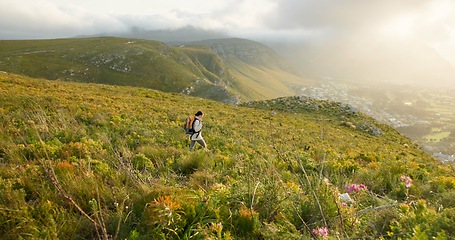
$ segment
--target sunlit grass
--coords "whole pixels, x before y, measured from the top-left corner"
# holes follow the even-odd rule
[[[293,97],[246,103],[236,106],[194,97],[140,88],[41,80],[0,72],[0,182],[2,187],[0,201],[0,236],[4,239],[34,238],[39,239],[300,239],[315,237],[327,228],[327,238],[408,238],[418,235],[453,238],[454,205],[450,198],[455,195],[455,181],[453,166],[439,163],[393,129],[359,113],[349,111],[340,103],[300,97]],[[188,138],[182,127],[184,119],[199,110],[205,112],[203,134],[209,149],[190,152]],[[342,200],[341,194],[347,194],[353,201]],[[345,186],[365,186],[358,191]]]

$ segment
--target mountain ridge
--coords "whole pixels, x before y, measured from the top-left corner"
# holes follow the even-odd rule
[[[297,95],[301,87],[308,86],[317,85],[316,81],[305,77],[298,71],[291,66],[293,65],[279,55],[267,45],[250,40],[237,38],[225,38],[221,39],[211,39],[185,43],[191,46],[201,46],[208,47],[214,51],[230,68],[231,72],[235,77],[232,83],[237,86],[236,89],[243,95],[248,96],[246,100],[261,100],[285,96]]]
[[[245,100],[262,99],[279,96],[295,95],[296,91],[292,85],[306,85],[309,81],[283,69],[275,69],[273,62],[285,63],[272,50],[252,41],[236,39],[235,43],[237,47],[242,46],[242,52],[232,52],[229,59],[225,59],[206,45],[171,46],[160,41],[106,37],[98,38],[81,38],[46,40],[30,40],[26,41],[12,40],[2,41],[0,70],[53,80],[58,79],[69,81],[92,82],[146,87],[163,91],[178,92],[226,102],[235,103],[240,99]],[[259,81],[255,73],[251,71],[258,68],[263,72],[262,89],[256,94],[250,93],[259,90],[253,86],[249,83]],[[247,54],[249,51],[254,58],[261,59],[261,54],[269,58],[253,66],[251,62],[247,62],[240,54]],[[234,43],[230,40],[216,40],[227,49]],[[237,69],[238,65],[247,70],[240,73]],[[286,80],[291,77],[291,81]]]

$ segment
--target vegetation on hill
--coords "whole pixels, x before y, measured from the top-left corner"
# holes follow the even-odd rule
[[[0,239],[284,239],[347,239],[404,238],[425,239],[429,238],[448,239],[455,237],[455,173],[452,165],[439,163],[388,126],[380,124],[340,103],[293,97],[247,103],[240,107],[174,93],[168,93],[142,88],[43,80],[0,72],[0,223]],[[188,139],[181,126],[186,116],[193,114],[198,110],[205,111],[203,134],[209,146],[208,150],[188,151]]]
[[[214,39],[188,43],[192,46],[208,47],[221,58],[229,68],[229,71],[234,77],[231,84],[232,88],[242,96],[242,99],[251,100],[261,100],[287,96],[292,96],[297,94],[302,86],[308,86],[315,85],[315,81],[301,77],[299,73],[287,62],[270,48],[260,43],[244,39],[232,38],[226,38],[224,39]]]
[[[204,60],[198,60],[198,56],[216,58],[215,54],[206,51],[202,55],[200,49],[188,49],[184,51],[157,41],[134,39],[112,38],[106,37],[102,38],[72,39],[40,40],[18,41],[2,41],[0,48],[0,70],[53,80],[57,79],[67,81],[110,84],[112,85],[144,87],[169,92],[180,92],[226,102],[236,101],[234,96],[229,92],[225,84],[228,74],[223,75],[222,71],[212,72],[203,65]],[[214,64],[220,64],[217,68],[226,69],[221,61],[213,61]]]
[[[235,103],[239,100],[265,99],[273,97],[295,95],[295,88],[309,83],[283,68],[277,70],[272,68],[280,58],[270,49],[255,42],[244,40],[218,40],[218,49],[223,48],[223,52],[216,52],[206,44],[172,46],[161,42],[149,40],[106,37],[97,38],[82,38],[43,40],[18,40],[0,41],[0,70],[45,79],[127,86],[143,87],[167,92],[182,93],[228,103]],[[250,61],[255,58],[262,59],[261,63]],[[229,60],[222,58],[225,54],[229,55]],[[241,47],[242,52],[234,50]],[[281,67],[285,64],[280,62]]]

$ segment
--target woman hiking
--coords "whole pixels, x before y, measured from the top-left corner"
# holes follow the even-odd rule
[[[193,123],[193,127],[194,133],[190,135],[190,151],[193,150],[194,147],[197,141],[203,148],[206,148],[206,143],[203,138],[201,133],[202,127],[202,121],[204,114],[200,111],[198,111],[195,115],[195,119]]]

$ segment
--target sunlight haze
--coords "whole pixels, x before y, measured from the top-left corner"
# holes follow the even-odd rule
[[[0,39],[46,39],[103,34],[110,35],[127,32],[133,29],[148,30],[177,29],[189,26],[210,31],[222,32],[228,36],[251,39],[275,46],[279,53],[291,59],[295,65],[312,62],[301,69],[313,71],[318,75],[323,74],[352,78],[380,78],[387,81],[395,81],[384,72],[399,70],[397,74],[407,82],[417,77],[424,81],[429,74],[435,74],[435,78],[441,78],[440,82],[453,84],[455,60],[455,2],[450,0],[427,0],[405,1],[383,0],[365,1],[343,0],[267,0],[183,1],[179,0],[161,1],[132,0],[124,2],[101,0],[0,0]],[[437,59],[431,51],[442,59]],[[384,62],[385,68],[378,66]]]

